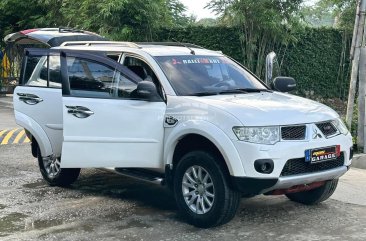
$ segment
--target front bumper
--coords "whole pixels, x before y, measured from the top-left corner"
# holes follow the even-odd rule
[[[277,178],[261,179],[242,177],[232,177],[232,181],[234,188],[242,193],[249,195],[256,195],[266,193],[278,189],[284,189],[303,184],[310,184],[315,182],[331,180],[338,178],[348,171],[348,167],[344,166],[325,171],[308,174],[297,175]]]
[[[337,145],[340,145],[340,150],[343,154],[344,158],[344,165],[348,167],[351,163],[351,150],[353,145],[351,134],[345,135],[341,135],[343,134],[327,139],[324,138],[315,140],[301,141],[283,141],[279,142],[274,145],[265,145],[249,143],[235,140],[233,142],[236,149],[239,154],[246,176],[250,178],[259,178],[268,179],[273,178],[277,179],[279,178],[288,160],[295,159],[305,158],[305,150]],[[274,166],[273,171],[267,174],[258,172],[254,165],[255,161],[261,159],[268,159],[273,160]]]
[[[274,145],[262,145],[237,141],[233,141],[241,159],[246,175],[245,177],[232,177],[232,182],[235,189],[247,195],[254,195],[266,193],[278,189],[286,189],[297,185],[308,184],[316,182],[330,180],[338,178],[347,172],[352,160],[352,138],[350,134],[346,135],[342,134],[328,139],[324,138],[315,140],[299,141],[287,141],[279,142]],[[317,170],[316,164],[312,167],[311,172],[307,172],[291,174],[284,173],[284,169],[287,162],[294,159],[305,159],[305,150],[331,146],[340,144],[340,150],[343,156],[343,161],[337,166],[328,166],[325,168]],[[273,171],[267,174],[258,172],[255,168],[254,162],[260,159],[269,159],[273,161]],[[324,162],[324,166],[330,164],[331,160],[328,163]]]

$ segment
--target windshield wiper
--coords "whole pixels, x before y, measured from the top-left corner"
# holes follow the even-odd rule
[[[246,88],[238,88],[236,89],[226,90],[214,92],[199,92],[191,94],[189,95],[192,96],[209,96],[227,94],[241,94],[261,92],[272,92],[271,90],[265,89]]]
[[[191,94],[189,95],[192,96],[209,96],[225,94],[236,94],[240,93],[238,94],[249,93],[243,90],[237,89],[235,89],[233,90],[218,91],[212,92],[199,92]]]
[[[217,95],[220,93],[218,92],[196,92],[198,93],[189,94],[189,96],[210,96]]]
[[[241,94],[245,94],[249,92],[243,89],[232,89],[230,90],[226,90],[218,92],[218,94],[239,94],[237,93]]]
[[[226,91],[224,91],[224,93],[237,91],[241,91],[245,93],[263,92],[272,92],[272,91],[268,89],[264,89],[250,88],[239,88],[235,89]]]

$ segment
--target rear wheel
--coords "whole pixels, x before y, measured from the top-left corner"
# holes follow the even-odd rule
[[[241,195],[229,186],[228,177],[224,166],[220,164],[222,160],[217,160],[220,158],[206,151],[192,151],[183,156],[177,165],[174,178],[174,192],[177,204],[180,211],[184,217],[190,223],[198,227],[206,228],[221,225],[230,221],[235,215],[240,202]]]
[[[40,170],[41,173],[44,179],[52,186],[66,186],[70,185],[76,181],[80,173],[80,168],[61,168],[60,166],[61,162],[61,158],[45,158],[45,159],[40,155],[40,151],[38,148],[38,162]]]
[[[302,192],[287,194],[286,195],[290,200],[296,202],[308,205],[312,205],[317,204],[326,200],[335,192],[338,183],[338,179],[334,179],[334,180],[327,181],[324,185],[318,188],[316,188],[312,190]]]

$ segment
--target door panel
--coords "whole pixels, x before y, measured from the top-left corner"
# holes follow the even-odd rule
[[[64,110],[63,114],[65,126],[64,131],[64,137],[62,161],[62,167],[145,167],[157,168],[161,167],[163,134],[163,118],[165,110],[165,102],[150,102],[131,100],[103,99],[65,97],[63,98]],[[85,118],[80,118],[76,117],[72,114],[68,113],[69,109],[64,106],[80,106],[85,107],[95,113]]]
[[[22,76],[20,86],[16,87],[14,94],[14,109],[24,114],[29,118],[37,122],[46,133],[52,146],[53,154],[57,156],[61,156],[62,137],[62,100],[60,72],[60,57],[57,51],[42,49],[44,50],[27,51],[22,70]],[[52,82],[54,88],[49,87],[49,82]],[[48,74],[52,71],[53,75]]]
[[[63,83],[67,82],[63,91],[63,104],[64,140],[62,150],[62,156],[61,167],[65,168],[80,167],[128,167],[163,168],[163,139],[164,133],[163,122],[166,106],[165,102],[152,102],[130,98],[130,95],[137,86],[137,82],[141,80],[138,76],[123,66],[102,56],[94,56],[79,52],[64,52],[62,63],[68,67],[62,66]],[[113,73],[112,79],[110,73],[111,69]]]
[[[51,143],[53,154],[59,157],[61,153],[62,139],[63,135],[62,130],[62,98],[61,89],[40,88],[36,87],[18,86],[14,92],[14,109],[26,115],[38,123],[46,133]],[[36,104],[27,104],[19,99],[22,97],[18,94],[30,94],[35,95],[44,100]]]

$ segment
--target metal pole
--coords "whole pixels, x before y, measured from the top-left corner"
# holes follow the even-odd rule
[[[359,86],[358,107],[358,127],[357,146],[359,147],[363,147],[365,142],[364,136],[365,120],[365,98],[366,90],[365,92],[366,84],[366,48],[362,46],[360,53],[359,74]]]
[[[356,42],[356,38],[358,29],[359,21],[360,4],[361,3],[360,0],[357,1],[357,6],[355,20],[354,28],[353,33],[352,42],[350,52],[350,59],[353,60],[354,56],[355,46]]]
[[[361,4],[360,7],[358,29],[355,44],[356,42],[354,54],[354,58],[352,62],[352,67],[350,84],[349,91],[348,102],[347,107],[346,122],[349,127],[351,127],[352,118],[353,114],[355,97],[356,87],[358,74],[359,64],[360,52],[360,48],[362,44],[363,35],[364,31],[365,19],[366,4],[366,0],[361,0]]]

